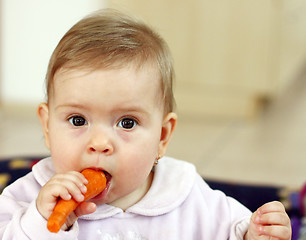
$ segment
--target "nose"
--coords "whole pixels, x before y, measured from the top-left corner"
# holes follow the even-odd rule
[[[99,134],[95,134],[91,139],[88,145],[87,150],[90,153],[100,153],[108,155],[110,155],[113,153],[114,149],[114,147],[110,139],[106,134],[101,134],[101,133]]]

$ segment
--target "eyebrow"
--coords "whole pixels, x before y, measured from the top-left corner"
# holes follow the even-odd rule
[[[130,113],[139,113],[143,114],[147,116],[150,114],[145,108],[134,106],[130,106],[132,107],[120,107],[116,109],[114,109],[110,112],[114,114],[117,113],[127,112]]]
[[[75,103],[69,103],[65,104],[62,104],[55,107],[56,110],[60,108],[74,108],[85,109],[86,107],[84,105]]]
[[[118,107],[120,108],[113,109],[110,111],[111,113],[112,114],[124,112],[139,113],[147,115],[151,114],[145,108],[137,106],[128,106],[124,107],[124,106],[122,107]],[[55,107],[56,110],[60,108],[70,108],[85,109],[88,107],[86,106],[81,104],[75,103],[68,103],[66,104],[62,104]]]

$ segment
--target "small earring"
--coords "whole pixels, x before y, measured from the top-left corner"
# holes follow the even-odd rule
[[[156,158],[154,162],[154,166],[156,166],[159,162],[160,157],[161,159],[160,153],[157,158]]]

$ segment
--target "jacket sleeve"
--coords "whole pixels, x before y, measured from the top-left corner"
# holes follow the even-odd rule
[[[250,217],[246,217],[239,220],[234,223],[231,229],[230,238],[228,239],[233,240],[243,240],[244,238],[244,236],[248,230],[250,219]]]
[[[204,183],[201,190],[203,198],[203,203],[204,201],[206,206],[205,211],[206,218],[208,215],[209,224],[211,224],[212,232],[217,236],[216,239],[241,240],[243,240],[244,236],[247,231],[249,226],[249,222],[252,212],[236,200],[231,197],[227,196],[222,192],[218,190],[213,190],[205,183]]]
[[[245,235],[248,230],[251,214],[252,214],[250,210],[236,200],[232,198],[227,196],[226,199],[228,203],[230,211],[229,212],[229,217],[231,221],[230,235],[229,240],[243,240]]]
[[[55,240],[59,239],[64,240],[72,240],[77,239],[78,233],[78,226],[77,222],[69,231],[61,231],[58,233],[52,233],[47,230],[47,221],[41,216],[36,207],[36,200],[37,192],[35,187],[30,188],[26,185],[22,184],[23,180],[28,183],[29,179],[25,178],[21,180],[7,187],[0,196],[0,239],[5,240],[11,240],[15,239],[22,240],[37,240],[46,239]]]

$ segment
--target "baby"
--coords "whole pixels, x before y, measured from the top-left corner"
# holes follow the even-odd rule
[[[143,23],[114,10],[102,10],[81,20],[68,31],[59,43],[50,60],[47,75],[47,103],[39,104],[38,113],[45,138],[46,146],[50,149],[51,157],[42,160],[33,167],[32,172],[8,186],[0,197],[0,239],[177,239],[225,239],[291,239],[290,221],[281,203],[277,202],[267,203],[252,214],[249,210],[235,200],[218,191],[213,191],[196,172],[195,168],[192,164],[165,156],[166,150],[176,126],[177,117],[174,111],[174,99],[172,90],[173,72],[172,60],[166,43],[153,31]],[[68,218],[59,233],[50,233],[47,229],[47,220],[59,198],[67,200],[73,198],[81,204]],[[87,168],[99,169],[105,172],[108,184],[103,192],[89,201],[83,202],[87,181],[80,171]]]

